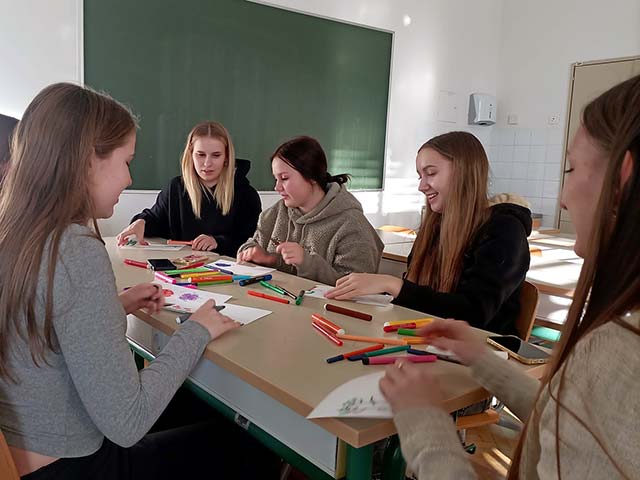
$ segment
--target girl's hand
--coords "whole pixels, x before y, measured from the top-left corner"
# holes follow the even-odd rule
[[[235,321],[215,310],[215,301],[211,300],[208,300],[190,316],[190,320],[197,322],[207,329],[210,335],[211,341],[221,336],[225,333],[242,325],[240,323]]]
[[[480,335],[469,326],[466,322],[449,319],[445,320],[439,319],[433,319],[435,320],[417,331],[420,336],[428,338],[429,344],[443,350],[448,350],[454,353],[464,364],[469,365],[473,364],[488,348],[485,342]]]
[[[237,260],[242,263],[243,262],[250,262],[266,266],[274,266],[277,260],[276,256],[268,253],[260,246],[255,246],[246,249],[242,251],[237,254]]]
[[[395,364],[388,367],[384,376],[379,383],[380,390],[389,403],[394,413],[404,410],[432,406],[441,407],[443,400],[439,383],[427,365],[415,365],[398,359]]]
[[[124,229],[121,233],[116,236],[118,246],[121,246],[127,243],[127,242],[131,236],[135,236],[141,245],[149,245],[144,239],[145,221],[141,219],[138,219]]]
[[[297,243],[293,242],[284,242],[279,244],[276,248],[276,252],[282,256],[283,260],[286,264],[291,265],[298,266],[302,264],[304,260],[304,256],[305,252],[301,245]]]
[[[195,238],[192,243],[192,249],[199,251],[212,251],[216,249],[218,245],[216,240],[211,236],[203,234]]]
[[[165,303],[164,296],[161,289],[158,285],[150,283],[143,283],[130,288],[126,290],[119,295],[120,300],[126,313],[129,314],[143,308],[147,309],[151,313],[155,313],[162,309]]]
[[[370,294],[389,293],[395,297],[398,295],[402,286],[402,280],[390,275],[359,273],[352,273],[339,279],[336,283],[336,287],[325,294],[326,298],[341,300],[347,300],[357,296]]]

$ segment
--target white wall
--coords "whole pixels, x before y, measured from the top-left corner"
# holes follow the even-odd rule
[[[80,30],[81,20],[79,11],[81,0],[59,0],[51,1],[29,0],[0,0],[0,57],[2,64],[0,68],[0,113],[20,118],[31,99],[45,86],[58,81],[79,81],[81,77],[80,52],[81,43]]]
[[[551,227],[556,214],[563,156],[564,130],[566,124],[571,64],[577,62],[640,55],[640,0],[536,0],[506,0],[503,8],[498,87],[498,125],[495,129],[489,154],[494,176],[493,187],[496,191],[516,191],[525,195],[531,202],[534,210],[544,214],[544,223]],[[508,114],[517,114],[518,126],[507,126]],[[547,121],[551,115],[559,115],[559,124],[551,127]]]

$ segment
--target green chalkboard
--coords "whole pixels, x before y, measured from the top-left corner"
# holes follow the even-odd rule
[[[179,172],[179,159],[189,129],[203,119],[222,122],[232,134],[237,157],[252,160],[251,182],[259,190],[273,190],[269,156],[280,143],[294,136],[304,134],[317,137],[327,153],[331,173],[352,173],[352,189],[380,189],[382,185],[392,40],[390,33],[311,16],[241,0],[84,0],[84,80],[87,85],[106,92],[130,106],[140,118],[136,159],[132,165],[133,189],[160,189]]]

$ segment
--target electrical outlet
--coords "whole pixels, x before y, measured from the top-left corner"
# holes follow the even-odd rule
[[[548,117],[548,124],[551,125],[558,125],[559,123],[559,114],[553,114]]]

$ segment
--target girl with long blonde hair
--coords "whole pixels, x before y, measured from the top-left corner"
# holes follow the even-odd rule
[[[638,217],[640,210],[640,75],[612,88],[590,103],[583,112],[582,123],[573,140],[567,155],[569,166],[562,193],[562,206],[568,210],[576,230],[575,252],[584,258],[584,263],[566,323],[542,382],[529,377],[514,365],[495,356],[464,321],[439,320],[419,332],[429,337],[431,345],[453,351],[471,370],[472,376],[483,386],[503,401],[525,424],[509,473],[509,479],[638,479],[640,460],[638,453],[640,394],[640,225]],[[441,395],[437,380],[426,368],[421,369],[403,363],[390,367],[379,385],[392,407],[405,458],[420,480],[430,478],[464,480],[476,477],[456,434],[451,418],[440,406]]]
[[[530,261],[527,237],[531,231],[531,212],[524,206],[512,203],[501,203],[490,206],[487,195],[488,161],[483,147],[476,137],[466,132],[451,132],[430,139],[419,149],[416,161],[416,169],[420,178],[419,190],[426,196],[428,206],[408,262],[408,271],[404,280],[390,275],[353,274],[340,279],[326,297],[341,300],[364,294],[387,292],[394,296],[394,303],[434,315],[464,319],[478,327],[498,333],[515,333],[515,321],[519,312],[519,295]]]
[[[160,192],[154,205],[133,217],[131,224],[116,237],[120,245],[124,244],[132,236],[143,242],[145,236],[192,242],[193,250],[214,251],[220,254],[234,256],[239,246],[254,233],[261,208],[259,195],[249,182],[246,176],[250,169],[250,161],[236,158],[231,136],[224,126],[216,122],[203,122],[193,127],[188,136],[181,160],[181,175],[172,179],[168,186]]]

